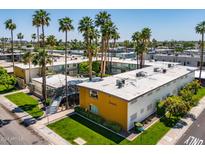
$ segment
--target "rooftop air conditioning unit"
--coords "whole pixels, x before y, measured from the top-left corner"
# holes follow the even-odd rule
[[[160,72],[162,70],[160,69],[161,68],[155,67],[153,71],[156,72]]]
[[[125,80],[123,79],[119,80],[121,79],[117,79],[116,81],[116,85],[118,88],[122,88],[124,86],[125,82]]]
[[[168,66],[168,68],[170,68],[174,66],[174,65],[169,63]]]
[[[146,72],[141,71],[137,73],[136,72],[136,77],[145,77],[146,76]]]
[[[166,73],[167,71],[167,69],[163,69],[163,71],[161,72]]]

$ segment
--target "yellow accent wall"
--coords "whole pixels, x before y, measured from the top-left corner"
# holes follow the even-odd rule
[[[25,81],[25,70],[15,66],[14,69],[14,74],[16,77],[23,78]]]
[[[128,103],[125,101],[121,99],[105,93],[103,92],[98,91],[98,99],[97,99],[90,97],[90,89],[82,87],[79,88],[80,92],[80,105],[82,108],[86,108],[89,109],[89,105],[95,105],[98,109],[98,114],[107,120],[115,122],[119,124],[126,130],[127,130],[127,109]]]

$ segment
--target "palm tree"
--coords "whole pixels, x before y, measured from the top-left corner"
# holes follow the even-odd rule
[[[110,38],[113,39],[113,47],[112,45],[113,51],[116,46],[116,39],[117,41],[120,37],[120,35],[117,31],[117,28],[112,30]],[[111,52],[111,57],[110,68],[109,72],[111,73],[112,65],[112,54]]]
[[[66,107],[67,109],[69,105],[68,104],[68,87],[67,83],[68,85],[67,80],[67,53],[68,55],[67,50],[67,40],[68,32],[74,30],[74,26],[72,24],[72,19],[68,18],[70,17],[67,17],[59,19],[59,31],[63,31],[61,32],[65,33],[65,86],[66,90],[65,88],[66,100]]]
[[[36,48],[33,56],[33,61],[31,62],[35,65],[39,65],[40,69],[41,67],[41,71],[40,73],[42,76],[42,87],[43,89],[42,90],[44,102],[43,100],[44,105],[46,105],[47,96],[46,85],[46,66],[47,64],[51,64],[52,62],[51,57],[48,53],[47,51],[46,53],[44,49],[37,48],[37,50]]]
[[[18,33],[17,35],[17,39],[21,40],[20,41],[20,50],[22,46],[22,40],[24,37],[24,35],[22,33]]]
[[[135,32],[132,36],[132,41],[134,42],[134,46],[136,55],[137,65],[137,70],[139,67],[139,63],[138,65],[139,57],[139,52],[141,49],[140,50],[141,44],[140,40],[141,38],[141,33],[139,32]]]
[[[13,32],[16,28],[16,24],[14,23],[13,23],[12,19],[8,19],[4,24],[5,24],[5,28],[9,30],[10,30],[11,34],[11,49],[12,55],[13,69],[14,71],[14,58],[13,45]]]
[[[53,49],[55,46],[57,42],[57,40],[54,35],[49,35],[46,40],[46,42],[50,47],[52,54],[52,66],[53,64]]]
[[[32,24],[34,26],[37,28],[37,38],[38,48],[39,46],[39,42],[40,36],[39,29],[41,24],[39,23],[41,22],[39,17],[38,16],[38,12],[37,11],[34,13],[37,13],[33,15]]]
[[[33,60],[33,56],[35,56],[31,53],[33,52],[27,51],[23,56],[23,62],[24,64],[28,64],[29,66],[29,84],[31,81],[31,70],[30,72],[31,68],[31,64]]]
[[[33,47],[36,39],[36,34],[34,32],[31,36],[33,44]]]
[[[141,37],[143,45],[142,49],[143,48],[141,55],[140,53],[140,68],[142,68],[144,64],[144,54],[147,53],[149,44],[150,44],[151,30],[152,29],[147,28],[143,28],[141,32]]]
[[[96,36],[95,35],[95,31],[94,24],[93,20],[89,17],[85,16],[87,17],[84,17],[80,20],[78,28],[79,32],[81,32],[84,38],[85,43],[86,47],[86,51],[89,61],[89,79],[91,82],[92,78],[92,58],[96,48],[96,46],[94,42]]]
[[[125,47],[126,52],[128,52],[129,42],[129,40],[125,40],[123,43],[123,44]]]
[[[105,66],[104,62],[106,61],[106,51],[105,51],[106,49],[106,42],[108,41],[105,39],[109,37],[105,35],[107,34],[105,34],[107,30],[106,28],[108,28],[111,23],[111,15],[106,12],[107,11],[103,11],[101,12],[100,12],[96,15],[95,20],[95,26],[100,28],[101,36],[101,77],[102,77],[105,71],[105,69],[104,71]],[[105,52],[105,56],[104,55]],[[104,61],[103,59],[104,57]]]
[[[42,67],[41,74],[42,72],[42,93],[44,101],[44,104],[47,100],[47,96],[46,83],[46,71],[47,57],[49,57],[45,55],[48,55],[47,51],[45,49],[45,35],[44,30],[45,26],[49,26],[50,20],[51,20],[49,16],[49,13],[45,12],[47,11],[41,10],[37,10],[39,11],[35,11],[34,19],[37,19],[38,23],[41,27],[42,31],[42,49],[44,49],[40,52],[38,53],[42,55],[41,60],[42,60],[40,64]]]
[[[205,26],[205,21],[203,21],[198,24],[197,25],[195,28],[196,33],[200,34],[201,36],[201,48],[200,63],[200,70],[199,77],[200,83],[201,81],[201,75],[203,67],[203,62],[204,48],[204,40]]]

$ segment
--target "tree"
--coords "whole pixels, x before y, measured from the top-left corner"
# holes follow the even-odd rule
[[[79,64],[79,70],[80,74],[87,75],[89,74],[89,63],[87,62],[83,62]],[[94,61],[92,64],[93,72],[97,74],[100,73],[100,63],[98,61]]]
[[[9,30],[10,30],[11,34],[11,49],[12,55],[13,69],[14,71],[14,58],[13,45],[14,44],[13,41],[14,37],[13,39],[13,32],[16,28],[16,24],[14,23],[13,23],[12,19],[8,19],[4,24],[5,24],[5,28]]]
[[[53,64],[53,50],[56,44],[57,40],[54,35],[49,35],[46,40],[47,45],[48,45],[51,50],[52,54],[52,66]]]
[[[112,33],[111,34],[111,39],[113,39],[113,47],[112,45],[113,51],[116,47],[116,42],[120,37],[120,35],[117,31],[117,29],[113,29]],[[110,68],[110,72],[111,74],[112,64],[112,52],[111,55],[111,59]]]
[[[144,62],[144,54],[147,53],[149,44],[150,44],[151,30],[152,29],[147,28],[143,28],[141,32],[142,46],[141,47],[142,51],[141,49],[140,60],[140,68],[143,68]]]
[[[44,106],[47,98],[46,82],[46,66],[47,64],[51,64],[52,62],[51,57],[48,53],[47,51],[46,53],[44,49],[37,48],[37,50],[36,48],[33,56],[33,61],[31,62],[35,65],[39,65],[41,69],[42,81],[43,81],[42,84],[42,90],[43,96],[44,102],[43,100]]]
[[[40,46],[39,43],[40,35],[39,31],[41,24],[40,18],[39,18],[37,10],[33,16],[32,23],[33,27],[34,25],[37,29],[37,33],[36,31],[37,37],[38,48]]]
[[[181,97],[177,96],[170,96],[172,97],[168,97],[164,102],[164,105],[166,113],[167,113],[166,115],[170,114],[169,115],[169,118],[173,117],[171,116],[176,116],[176,117],[184,115],[188,110],[188,108],[185,103],[182,99]]]
[[[32,64],[34,54],[32,52],[28,51],[23,55],[23,62],[24,64],[28,64],[29,66],[29,82],[31,82],[31,62]]]
[[[31,36],[33,44],[33,47],[36,39],[36,34],[34,32]]]
[[[84,17],[80,20],[78,28],[79,32],[81,32],[83,36],[85,43],[86,49],[86,53],[88,57],[89,61],[89,79],[91,82],[92,78],[92,59],[94,52],[95,54],[96,46],[94,38],[95,40],[95,30],[94,23],[92,19],[90,17],[86,16],[87,17]]]
[[[123,42],[126,52],[128,52],[129,42],[129,40],[126,40]]]
[[[44,101],[45,103],[47,98],[46,81],[46,64],[50,61],[48,61],[50,57],[45,49],[45,35],[44,30],[45,26],[49,26],[50,20],[51,20],[49,16],[49,13],[45,12],[47,11],[41,10],[37,10],[39,11],[35,11],[34,17],[35,18],[33,19],[38,21],[38,25],[41,26],[42,32],[42,50],[39,51],[37,55],[38,55],[36,58],[38,57],[39,62],[36,64],[39,64],[42,68],[41,72],[42,74],[42,93]],[[42,56],[43,57],[40,57],[38,56]]]
[[[6,70],[2,67],[0,67],[0,85],[2,85],[8,90],[10,86],[15,84],[16,83],[16,79],[12,76],[8,74]]]
[[[100,12],[96,15],[95,20],[95,26],[99,28],[100,29],[101,37],[101,78],[105,73],[107,57],[107,52],[109,48],[109,41],[111,37],[111,31],[112,33],[113,29],[116,29],[116,27],[112,21],[111,20],[111,15],[106,12],[107,11],[104,11]]]
[[[156,39],[153,38],[152,41],[152,48],[155,50],[157,48],[158,44],[156,43],[158,43]]]
[[[25,36],[21,33],[19,33],[18,32],[17,37],[20,41],[20,50],[22,46],[22,40],[24,37]]]
[[[198,24],[197,25],[195,28],[196,33],[200,34],[201,36],[201,46],[200,44],[201,48],[200,63],[200,69],[199,67],[200,71],[199,75],[199,79],[202,83],[201,76],[201,75],[203,67],[203,62],[204,48],[204,40],[205,26],[205,21],[203,21]]]
[[[142,49],[141,48],[142,44],[141,46],[141,32],[135,32],[134,34],[133,32],[132,39],[133,43],[134,41],[134,46],[136,55],[137,65],[137,70],[139,67],[139,62],[138,64],[139,60],[139,54]]]
[[[67,53],[68,55],[67,50],[67,40],[68,32],[74,30],[74,26],[72,24],[72,20],[68,17],[64,17],[66,18],[59,19],[59,31],[63,31],[61,32],[65,33],[65,78],[66,94],[66,106],[68,109],[68,92],[67,77]]]

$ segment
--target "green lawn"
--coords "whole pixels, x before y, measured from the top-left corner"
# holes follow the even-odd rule
[[[4,93],[15,91],[16,89],[14,86],[10,85],[9,88],[4,87],[6,86],[0,85],[0,94],[6,94]]]
[[[65,118],[57,122],[53,123],[47,126],[50,128],[65,139],[73,144],[75,143],[72,141],[78,137],[84,138],[83,139],[88,142],[87,143],[87,144],[98,145],[113,144],[128,145],[137,145],[144,144],[142,145],[148,144],[146,145],[156,144],[159,140],[162,137],[169,131],[170,127],[166,126],[165,126],[163,122],[157,122],[152,126],[133,141],[131,142],[122,137],[115,134],[91,122],[81,117],[76,114],[74,114],[67,118]]]
[[[121,137],[89,121],[81,117],[76,114],[75,114],[56,122],[49,125],[47,126],[56,132],[58,134],[71,143],[74,144],[73,140],[79,137],[83,138],[87,143],[88,144],[94,145],[98,145],[113,144],[120,143],[124,138]]]
[[[48,127],[55,131],[58,134],[73,144],[74,144],[73,140],[79,137],[83,138],[88,143],[86,144],[99,145],[111,144],[130,145],[154,145],[175,125],[179,119],[179,118],[174,117],[170,119],[165,118],[161,118],[160,121],[157,122],[140,135],[134,140],[132,142],[127,140],[126,139],[115,134],[89,121],[75,114],[67,118],[65,118],[52,124],[48,125]],[[199,100],[203,97],[205,96],[205,89],[204,87],[200,89],[199,89],[198,93],[193,97],[195,97]]]
[[[201,87],[203,88],[200,88],[195,96],[194,96],[198,101],[205,96],[205,87]]]
[[[14,103],[23,110],[30,114],[32,117],[37,118],[43,115],[43,111],[39,109],[38,105],[38,101],[36,100],[30,96],[24,93],[20,92],[18,93],[13,94],[9,95],[6,95],[6,99],[7,98]]]

